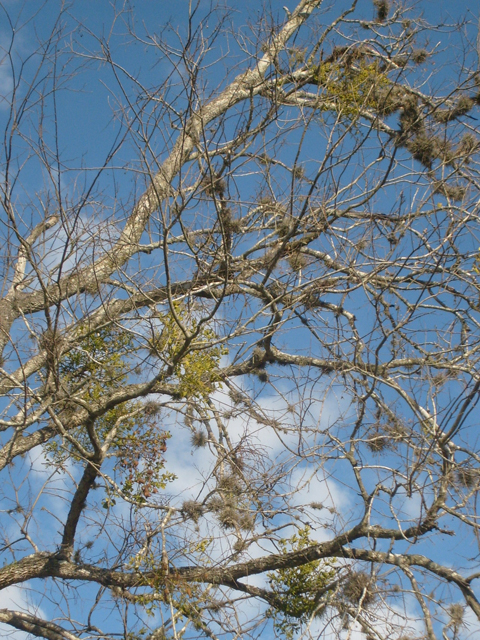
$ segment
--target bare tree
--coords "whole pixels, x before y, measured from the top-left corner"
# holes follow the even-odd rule
[[[480,393],[479,180],[479,86],[476,20],[431,26],[418,5],[412,11],[385,0],[340,3],[304,0],[248,18],[235,4],[222,9],[191,3],[186,17],[156,30],[140,18],[142,7],[113,6],[111,27],[94,30],[79,7],[3,5],[1,79],[3,283],[0,312],[2,418],[1,623],[7,629],[53,640],[100,638],[251,638],[261,635],[386,639],[473,637],[480,621],[477,499],[480,477],[477,419]],[[95,145],[87,127],[110,114]],[[92,112],[84,131],[81,126],[90,99]]]

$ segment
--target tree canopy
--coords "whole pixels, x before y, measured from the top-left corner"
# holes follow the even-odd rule
[[[480,627],[478,494],[480,479],[477,403],[480,397],[479,132],[480,79],[476,22],[471,15],[441,15],[438,3],[420,2],[411,7],[385,0],[342,2],[301,0],[295,5],[193,1],[169,8],[166,3],[116,2],[90,10],[87,3],[62,4],[1,2],[0,67],[2,289],[0,303],[1,474],[2,486],[0,620],[4,634],[53,640],[302,637],[383,640],[472,638]]]

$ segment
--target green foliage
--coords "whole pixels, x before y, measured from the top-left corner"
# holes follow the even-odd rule
[[[132,334],[121,327],[112,325],[85,335],[71,351],[61,359],[58,365],[58,378],[68,400],[64,401],[59,416],[68,431],[68,438],[63,433],[45,445],[46,453],[54,465],[61,466],[69,459],[77,462],[95,453],[95,440],[101,447],[109,440],[108,455],[115,458],[115,470],[123,493],[141,504],[175,477],[164,470],[166,444],[170,434],[159,428],[156,404],[137,400],[120,403],[79,427],[68,428],[68,420],[77,410],[87,408],[94,412],[112,392],[127,384],[131,375],[136,372],[136,347]],[[161,359],[166,366],[166,376],[174,379],[178,387],[178,397],[207,398],[219,380],[218,367],[220,358],[227,351],[221,346],[208,346],[219,341],[216,335],[208,326],[199,328],[196,320],[191,318],[179,303],[174,310],[157,316],[162,326],[150,344],[151,354]],[[196,339],[184,350],[185,336],[178,322]],[[108,497],[104,503],[106,507],[114,503],[114,498]]]
[[[180,618],[190,619],[196,629],[204,627],[199,611],[210,599],[209,594],[210,588],[205,589],[203,585],[186,581],[175,571],[171,571],[162,549],[151,546],[147,552],[144,548],[129,559],[127,566],[136,572],[138,576],[138,586],[149,587],[154,590],[154,594],[146,592],[136,594],[135,599],[136,604],[140,605],[148,616],[154,616],[163,603],[170,603],[177,611]],[[211,537],[192,545],[188,548],[188,553],[199,553],[204,554],[213,541]]]
[[[68,430],[69,439],[58,437],[45,445],[47,454],[54,464],[61,465],[67,460],[82,461],[82,449],[90,454],[94,453],[93,437],[102,446],[108,437],[112,437],[108,454],[115,456],[115,470],[121,479],[121,488],[125,494],[141,503],[153,493],[166,486],[167,482],[174,478],[171,473],[163,472],[166,443],[171,434],[158,428],[158,411],[154,403],[146,403],[136,400],[118,404],[99,416],[89,428],[83,425]],[[59,376],[64,390],[68,391],[69,398],[61,419],[66,423],[69,415],[79,407],[100,405],[104,397],[127,382],[133,368],[131,361],[134,353],[134,344],[131,334],[119,327],[110,326],[87,335],[59,363]]]
[[[88,335],[59,362],[59,374],[64,388],[68,390],[71,400],[69,406],[73,411],[85,402],[94,407],[109,392],[125,383],[131,368],[127,354],[132,351],[132,340],[129,334],[116,327],[108,327]],[[109,410],[95,421],[95,432],[102,441],[115,425],[122,420],[121,431],[129,429],[135,421],[127,416],[135,408],[133,403],[124,403]],[[93,452],[91,440],[86,430],[81,426],[70,433],[85,450]]]
[[[300,566],[289,568],[279,569],[268,574],[271,589],[280,603],[268,610],[268,615],[273,618],[275,631],[290,640],[312,616],[323,614],[323,609],[319,604],[320,595],[337,574],[330,561],[317,560]],[[316,543],[310,539],[310,529],[308,525],[290,538],[280,540],[280,546],[282,553],[302,550]]]
[[[170,311],[157,316],[163,328],[156,333],[151,343],[151,352],[162,359],[167,364],[173,363],[173,375],[178,385],[178,397],[187,397],[206,398],[214,389],[216,383],[220,381],[218,369],[221,356],[227,354],[228,350],[222,346],[208,346],[218,343],[218,337],[212,329],[207,326],[199,327],[197,320],[189,315],[187,311],[179,304],[175,304],[174,313]],[[185,342],[185,335],[178,323],[191,335],[196,335],[195,341],[188,347],[186,352],[182,354],[182,349]]]
[[[383,95],[392,87],[392,83],[385,74],[379,68],[377,63],[368,63],[364,60],[360,60],[355,67],[347,63],[331,62],[321,63],[315,70],[312,81],[323,89],[324,97],[337,105],[337,110],[347,117],[352,119],[358,115],[362,109],[369,108],[380,111],[381,106],[379,102],[384,100]]]
[[[473,267],[473,270],[475,273],[480,275],[480,246],[479,248],[479,252],[476,257],[475,259],[475,263]]]

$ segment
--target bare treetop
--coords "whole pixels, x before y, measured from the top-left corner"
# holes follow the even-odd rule
[[[480,392],[479,84],[476,6],[464,17],[433,15],[431,3],[420,2],[410,9],[386,0],[340,3],[305,0],[289,7],[210,6],[200,1],[171,8],[141,1],[89,9],[82,2],[69,6],[0,3],[2,167],[0,342],[2,517],[1,523],[0,618],[4,632],[56,640],[299,637],[382,640],[473,638],[480,625],[477,497],[480,484],[477,405]]]

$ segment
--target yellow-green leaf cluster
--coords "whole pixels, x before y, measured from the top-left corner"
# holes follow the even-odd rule
[[[476,257],[475,259],[475,263],[473,267],[473,270],[475,273],[480,275],[480,246],[479,248],[479,252]]]
[[[115,457],[115,471],[121,478],[122,492],[140,503],[163,487],[173,478],[172,474],[163,471],[167,440],[171,435],[158,427],[158,412],[154,403],[145,403],[138,400],[119,403],[96,418],[90,426],[90,432],[84,424],[68,430],[69,439],[59,437],[46,444],[46,452],[54,464],[61,465],[68,459],[75,461],[81,460],[82,449],[90,454],[94,452],[92,433],[101,445],[112,432],[114,436],[110,445],[109,454]],[[133,370],[132,360],[135,350],[132,334],[120,327],[110,326],[87,334],[70,352],[61,359],[58,370],[62,386],[70,398],[62,416],[65,422],[65,416],[82,406],[101,406],[104,398],[127,381]]]
[[[151,344],[151,351],[165,362],[173,364],[173,375],[178,385],[178,397],[195,397],[200,398],[208,396],[214,389],[216,384],[221,379],[218,372],[221,357],[228,352],[226,348],[218,344],[218,335],[208,326],[199,326],[198,321],[187,312],[181,305],[177,304],[174,308],[174,313],[171,311],[157,315],[162,327],[155,335]],[[182,351],[186,339],[185,332],[195,337],[183,354]]]
[[[325,589],[333,579],[336,573],[331,563],[321,560],[316,560],[300,566],[283,568],[268,574],[271,589],[277,600],[277,604],[269,610],[269,616],[273,618],[275,630],[288,639],[292,638],[312,616],[320,615],[323,611],[320,605],[320,596],[324,595]],[[288,539],[282,539],[279,544],[282,553],[301,550],[315,543],[310,539],[310,528],[306,526]]]
[[[379,96],[385,93],[392,85],[385,73],[381,71],[376,63],[368,63],[361,60],[355,67],[335,62],[327,62],[319,64],[313,75],[312,81],[323,89],[324,97],[336,104],[337,111],[351,119],[358,115],[363,108],[370,108],[376,110],[379,106]]]

